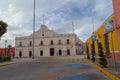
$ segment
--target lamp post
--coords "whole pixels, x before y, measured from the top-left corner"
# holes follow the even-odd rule
[[[5,40],[5,56],[6,54],[6,48],[7,40]]]
[[[95,60],[95,44],[94,44],[96,40],[96,37],[94,32],[93,32],[91,37],[92,39],[92,46],[91,44],[92,50],[91,48],[92,52],[91,50],[92,56],[91,60],[94,62]]]
[[[10,58],[11,61],[11,54],[10,50],[12,46],[10,45],[8,45],[8,55]]]
[[[34,44],[35,40],[34,42],[35,34],[35,0],[34,0],[33,7],[33,50],[32,59],[34,59]]]

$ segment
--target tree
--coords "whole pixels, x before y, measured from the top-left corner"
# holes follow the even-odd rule
[[[87,50],[86,51],[87,55],[87,59],[90,59],[89,51],[88,46],[87,44],[86,47]]]
[[[5,32],[6,34],[7,28],[8,26],[6,22],[0,21],[0,38]]]
[[[107,62],[107,61],[104,55],[102,44],[101,42],[98,42],[98,47],[99,59],[99,65],[100,63],[101,67],[106,68],[108,63]]]
[[[95,59],[95,49],[94,42],[93,40],[91,47],[91,55],[92,55],[91,59],[94,63]]]

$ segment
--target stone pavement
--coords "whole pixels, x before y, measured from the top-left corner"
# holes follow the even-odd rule
[[[22,63],[31,61],[35,61],[37,59],[27,58],[16,58],[18,59],[13,59],[10,61],[2,62],[0,63],[0,67],[3,66],[4,66],[17,63]]]
[[[9,67],[14,69],[13,72],[21,72],[21,70],[17,70],[19,64],[19,68],[21,65],[21,68],[24,67],[22,70],[23,70],[25,71],[24,73],[28,73],[26,71],[27,70],[32,69],[33,67],[33,69],[32,72],[37,74],[36,78],[38,77],[40,78],[39,80],[97,80],[95,79],[100,80],[110,80],[110,79],[98,70],[93,67],[91,67],[89,63],[82,59],[86,57],[83,55],[79,56],[69,56],[53,57],[44,57],[32,59],[33,58],[24,58],[14,59],[10,62],[8,62],[0,63],[1,64],[11,64],[16,63],[14,67],[14,65],[12,65]],[[34,80],[32,79],[32,74],[28,74],[31,75],[31,77],[31,78],[27,78],[25,79],[28,80]],[[10,70],[8,65],[7,67],[5,67],[8,71],[11,72],[11,68]],[[37,72],[38,73],[34,72],[34,66],[35,67],[36,67],[36,69],[35,69]],[[4,68],[0,68],[2,70],[1,72],[0,70],[1,74]],[[20,74],[18,73],[15,75],[18,76]],[[4,72],[5,73],[9,75],[9,74],[11,75],[10,73],[8,74],[8,73]],[[4,76],[4,74],[0,75],[3,76]],[[41,71],[38,70],[42,70],[42,74]],[[4,80],[4,77],[2,77],[3,79]],[[25,68],[27,69],[25,70],[24,70]],[[16,80],[17,80],[17,78],[16,76]],[[23,77],[25,76],[20,76]],[[49,72],[49,76],[48,74]],[[6,78],[5,80],[7,80]],[[22,78],[21,80],[23,80]],[[37,79],[35,79],[37,80],[39,79]],[[30,66],[31,64],[31,67]],[[44,65],[46,66],[43,66]],[[41,68],[43,69],[40,69]],[[44,74],[46,75],[43,75]],[[76,78],[78,79],[75,79]]]

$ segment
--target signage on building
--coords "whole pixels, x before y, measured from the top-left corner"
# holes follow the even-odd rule
[[[94,35],[92,35],[92,41],[96,41],[96,36]]]
[[[112,20],[110,21],[106,21],[105,23],[106,33],[114,31],[114,21]]]

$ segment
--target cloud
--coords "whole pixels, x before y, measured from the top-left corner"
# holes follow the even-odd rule
[[[10,3],[5,10],[1,10],[0,13],[1,17],[0,15],[0,20],[2,20],[6,22],[7,22],[8,26],[7,30],[7,34],[6,32],[2,37],[0,42],[1,46],[5,46],[4,45],[4,40],[8,39],[6,40],[8,40],[8,44],[10,44],[14,46],[15,45],[14,41],[16,36],[22,36],[29,32],[30,31],[25,31],[29,29],[28,28],[27,26],[25,27],[24,28],[26,21],[26,19],[23,11],[17,9],[15,5]],[[3,45],[2,44],[3,42]]]
[[[113,12],[112,7],[112,1],[108,0],[63,0],[65,1],[61,0],[36,0],[36,30],[38,30],[43,22],[43,16],[46,16],[44,17],[45,21],[45,24],[49,27],[47,28],[54,29],[56,32],[61,33],[71,33],[72,31],[72,21],[74,21],[75,31],[75,32],[84,43],[91,34],[93,30],[93,24],[91,19],[93,18],[94,22],[94,30],[96,30],[112,13]],[[0,20],[6,21],[9,24],[7,33],[2,36],[2,40],[0,42],[0,47],[4,47],[4,40],[7,39],[8,39],[8,44],[15,45],[14,40],[16,36],[20,36],[29,35],[32,33],[33,15],[33,0],[23,0],[25,1],[19,0],[0,0]]]
[[[106,18],[112,14],[113,12],[112,5],[112,1],[106,0],[95,0],[95,4],[93,9],[92,10],[93,14],[94,12],[95,17],[100,19],[101,18]]]
[[[73,23],[74,21],[74,31],[83,42],[85,42],[88,37],[90,37],[90,36],[94,30],[95,30],[99,27],[94,27],[96,29],[93,30],[93,26],[100,26],[100,25],[102,22],[98,20],[94,20],[96,21],[93,23],[92,18],[91,16],[87,16],[78,20],[74,20]],[[59,33],[72,33],[73,32],[72,21],[67,21],[69,22],[66,22],[57,27],[55,27],[55,31]]]

